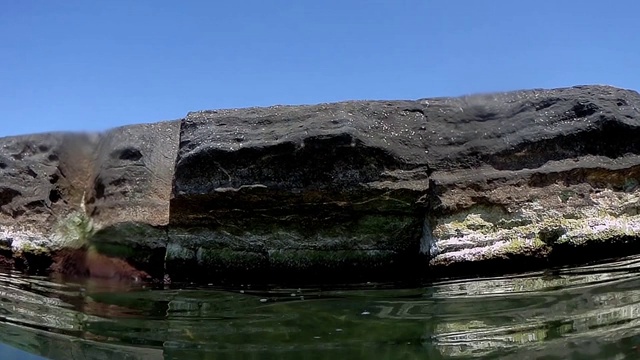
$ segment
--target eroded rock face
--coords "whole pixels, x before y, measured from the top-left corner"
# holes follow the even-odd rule
[[[171,195],[174,163],[178,148],[180,121],[155,123],[121,127],[111,130],[102,135],[97,148],[87,205],[87,209],[94,221],[103,227],[124,222],[142,223],[153,226],[166,226],[169,222],[169,200]]]
[[[638,176],[638,93],[607,87],[579,87],[566,89],[525,91],[464,97],[384,102],[352,102],[312,106],[194,112],[183,120],[181,146],[178,157],[171,220],[177,228],[196,224],[200,229],[187,235],[178,230],[170,238],[180,257],[205,262],[203,253],[220,253],[219,248],[238,252],[223,259],[214,257],[214,263],[251,255],[261,267],[277,267],[285,257],[285,266],[300,267],[319,258],[317,251],[334,255],[339,250],[364,250],[370,252],[361,259],[372,259],[372,251],[386,254],[375,260],[384,265],[425,261],[414,253],[429,257],[430,269],[445,273],[476,273],[505,259],[518,266],[539,265],[555,258],[561,263],[594,253],[591,249],[575,254],[574,248],[589,249],[591,244],[629,243],[639,229],[636,209]],[[625,246],[611,246],[611,250],[625,250]],[[188,251],[177,244],[190,244]],[[352,258],[342,263],[358,262]]]
[[[74,241],[66,242],[67,234],[74,238],[76,234],[68,234],[67,225],[81,209],[86,175],[91,164],[91,154],[96,138],[89,135],[55,133],[13,137],[0,138],[0,245],[0,249],[7,250],[19,255],[17,266],[25,269],[44,266],[51,261],[49,256],[41,256],[51,250],[56,251],[68,245]]]
[[[169,222],[169,202],[171,194],[174,164],[178,148],[180,125],[180,121],[170,121],[153,124],[146,124],[122,127],[111,130],[103,134],[96,149],[93,174],[89,183],[87,206],[87,212],[93,222],[94,230],[91,239],[91,244],[103,253],[125,258],[137,268],[141,269],[156,277],[162,277],[164,273],[164,262],[167,240],[167,226]]]
[[[3,165],[0,186],[3,201],[0,207],[0,256],[5,258],[2,263],[12,263],[28,270],[51,267],[56,272],[85,275],[88,269],[94,269],[93,274],[108,274],[113,269],[103,271],[107,266],[101,266],[99,272],[87,259],[103,259],[84,255],[100,253],[114,258],[101,260],[103,264],[118,264],[118,259],[125,259],[137,268],[159,278],[163,275],[173,169],[178,143],[180,121],[117,128],[103,134],[44,134],[0,139],[0,158]],[[139,273],[119,265],[119,277],[140,277]]]
[[[456,153],[434,163],[432,177],[439,202],[427,216],[433,225],[434,252],[430,265],[449,273],[456,264],[466,272],[483,260],[490,262],[501,258],[566,263],[638,250],[636,240],[640,224],[636,208],[639,174],[640,98],[637,93],[608,87],[579,87],[566,89],[509,93],[495,96],[448,100],[450,108],[459,105],[458,115],[453,117],[460,128],[455,137],[441,139],[443,147],[454,147],[457,138],[463,140]],[[476,109],[468,119],[469,109]]]
[[[1,139],[0,224],[4,235],[0,243],[0,258],[24,244],[52,247],[53,240],[80,238],[94,251],[124,260],[136,271],[177,280],[216,282],[228,279],[246,282],[308,282],[418,279],[423,276],[473,275],[488,271],[505,272],[588,260],[640,251],[640,199],[640,96],[636,92],[604,86],[579,87],[409,101],[358,101],[307,106],[289,106],[193,112],[180,121],[124,127],[96,136],[53,134]],[[126,269],[125,262],[101,261]],[[95,273],[110,273],[102,267]]]
[[[192,113],[183,120],[172,202],[170,240],[174,249],[167,257],[192,262],[209,269],[228,266],[258,270],[263,275],[269,274],[275,280],[283,273],[296,274],[302,277],[344,277],[357,273],[371,276],[396,275],[417,265],[424,214],[424,205],[417,201],[429,192],[428,171],[420,141],[427,120],[414,102],[354,102],[328,105],[216,111]],[[183,229],[195,226],[199,228],[185,233]]]

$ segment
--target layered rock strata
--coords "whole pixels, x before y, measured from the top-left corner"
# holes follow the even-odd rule
[[[328,104],[192,112],[180,120],[119,128],[100,134],[49,134],[0,138],[0,256],[5,265],[108,277],[149,277],[201,282],[335,282],[394,280],[417,280],[427,276],[473,275],[489,272],[502,273],[588,261],[638,252],[640,225],[640,95],[633,91],[604,86],[582,86],[549,90],[537,90],[410,101],[356,101]]]

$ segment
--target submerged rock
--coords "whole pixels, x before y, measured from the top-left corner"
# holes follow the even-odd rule
[[[25,259],[24,253],[51,259],[50,253],[67,249],[88,248],[122,261],[155,278],[177,281],[301,282],[417,280],[425,276],[473,275],[489,272],[501,273],[594,260],[640,251],[640,155],[640,94],[602,85],[551,90],[535,90],[411,101],[356,101],[328,104],[192,112],[179,121],[123,127],[98,135],[48,134],[0,139],[0,235],[0,257],[11,260],[1,249],[10,249],[16,259]]]

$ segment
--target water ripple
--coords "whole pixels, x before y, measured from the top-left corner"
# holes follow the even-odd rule
[[[107,358],[112,359],[181,359],[185,358],[284,359],[374,358],[379,359],[462,359],[475,358],[608,359],[639,358],[640,352],[640,257],[630,258],[587,266],[505,277],[441,281],[422,288],[397,289],[385,284],[366,284],[359,288],[331,289],[224,289],[208,288],[158,289],[104,281],[67,281],[10,273],[0,274],[0,342],[53,359]]]

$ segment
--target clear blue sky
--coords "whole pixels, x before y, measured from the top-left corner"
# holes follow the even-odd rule
[[[352,99],[409,99],[528,88],[544,88],[588,84],[606,84],[640,90],[640,0],[483,0],[298,0],[171,0],[0,0],[0,136],[54,130],[100,130],[125,124],[180,118],[192,110],[285,104],[316,103]]]

